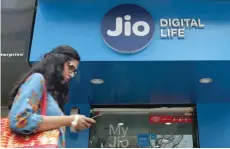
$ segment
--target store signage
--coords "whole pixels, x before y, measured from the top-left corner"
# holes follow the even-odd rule
[[[142,7],[135,4],[122,4],[113,8],[105,14],[101,26],[101,30],[103,39],[108,46],[114,50],[120,53],[135,53],[140,51],[144,49],[150,42],[153,36],[154,28],[153,29],[154,26],[153,19],[150,13]]]
[[[153,115],[149,117],[149,122],[152,123],[191,123],[193,120],[191,116],[159,116]]]
[[[123,126],[119,125],[116,125],[114,128],[114,125],[110,124],[109,127],[109,136],[113,136],[113,137],[110,143],[109,142],[109,147],[112,148],[118,147],[118,148],[122,147],[123,148],[127,148],[129,146],[129,142],[127,138],[125,137],[127,137],[128,127]]]
[[[193,28],[198,29],[202,29],[206,26],[205,25],[201,23],[201,19],[176,19],[169,18],[171,19],[160,19],[160,37],[163,39],[172,39],[176,37],[176,38],[181,39],[185,38],[185,29],[189,29]]]
[[[154,29],[154,24],[152,16],[149,12],[142,7],[135,4],[122,4],[113,8],[106,13],[102,21],[101,28],[101,32],[104,42],[111,48],[115,51],[122,53],[135,53],[143,50],[149,44],[153,37]],[[186,35],[186,30],[193,28],[198,29],[202,29],[206,26],[202,22],[200,18],[162,18],[159,20],[160,34],[160,39],[172,39],[176,38],[180,39],[184,39]]]
[[[137,138],[138,142],[138,146],[141,147],[146,147],[146,148],[150,146],[150,139],[149,134],[138,134]]]

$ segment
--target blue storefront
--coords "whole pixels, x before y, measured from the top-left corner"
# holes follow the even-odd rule
[[[230,147],[229,136],[230,138],[230,97],[229,93],[230,85],[230,73],[229,69],[230,63],[230,1],[214,1],[204,0],[198,1],[186,0],[162,1],[152,0],[141,0],[137,1],[129,0],[102,0],[98,1],[88,0],[39,0],[38,2],[29,61],[32,63],[39,60],[42,55],[58,45],[66,44],[72,46],[80,53],[82,61],[79,67],[79,73],[71,82],[70,98],[65,109],[68,115],[71,108],[76,107],[80,108],[80,113],[90,116],[91,105],[162,105],[195,104],[197,111],[197,122],[199,133],[199,143],[200,147]],[[67,132],[67,147],[88,147],[89,141],[89,130],[77,133],[73,133]],[[89,82],[93,79],[101,79],[105,83],[98,85]],[[202,78],[204,82],[200,82]]]

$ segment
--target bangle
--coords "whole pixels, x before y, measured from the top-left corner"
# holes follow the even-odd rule
[[[76,127],[78,123],[79,117],[78,115],[75,115],[74,119],[71,123],[70,131],[72,132],[76,132],[78,131],[74,128]]]

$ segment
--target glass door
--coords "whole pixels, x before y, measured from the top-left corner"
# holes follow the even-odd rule
[[[89,147],[94,148],[172,148],[185,147],[193,148],[193,126],[191,112],[192,114],[194,108],[186,107],[184,108],[156,108],[152,109],[146,108],[147,109],[133,108],[98,108],[92,109],[92,113],[100,113],[103,115],[97,119],[97,123],[91,128],[90,135]]]

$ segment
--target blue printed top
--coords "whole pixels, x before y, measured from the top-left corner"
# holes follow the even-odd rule
[[[39,126],[43,121],[43,117],[40,114],[40,105],[44,89],[44,76],[39,73],[34,73],[22,84],[14,100],[11,110],[9,114],[10,124],[11,129],[16,132],[23,134],[29,134],[36,133],[36,130],[38,130]],[[48,91],[47,94],[47,106],[46,115],[49,116],[59,116],[64,115],[62,111],[54,99]],[[61,127],[63,128],[60,128],[60,135],[58,145],[58,147],[63,148],[65,147],[65,127]]]

